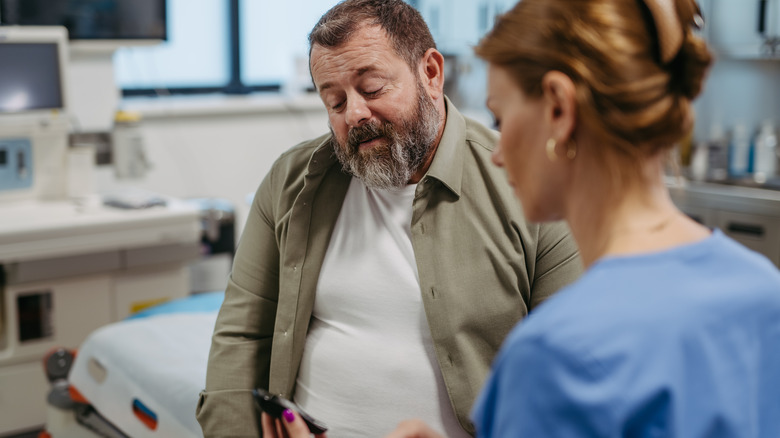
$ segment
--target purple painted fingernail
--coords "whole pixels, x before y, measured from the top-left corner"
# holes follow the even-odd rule
[[[285,409],[282,414],[284,418],[288,423],[292,423],[294,421],[295,417],[293,411],[289,409]]]

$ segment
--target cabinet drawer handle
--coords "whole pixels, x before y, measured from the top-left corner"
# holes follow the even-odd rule
[[[729,232],[750,235],[756,237],[762,237],[764,234],[764,227],[759,225],[755,225],[739,223],[732,222],[728,224],[727,229]]]

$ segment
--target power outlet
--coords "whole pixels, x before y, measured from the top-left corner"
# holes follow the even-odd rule
[[[33,159],[31,143],[29,139],[0,139],[0,191],[16,190],[30,188],[33,182]]]

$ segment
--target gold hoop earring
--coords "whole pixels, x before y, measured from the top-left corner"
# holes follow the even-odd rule
[[[551,138],[547,140],[546,145],[546,151],[548,158],[551,162],[553,162],[557,160],[557,156],[555,152],[555,148],[557,143],[555,139]]]
[[[577,153],[577,148],[576,144],[574,140],[570,140],[567,144],[567,151],[566,155],[569,160],[573,160],[576,157]]]

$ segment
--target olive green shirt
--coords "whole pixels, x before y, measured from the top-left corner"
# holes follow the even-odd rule
[[[468,414],[506,334],[528,311],[563,286],[578,278],[582,268],[576,246],[564,223],[527,224],[503,170],[490,163],[491,152],[498,140],[497,133],[461,115],[449,101],[445,129],[431,166],[416,188],[411,227],[412,243],[417,263],[422,298],[439,365],[455,412],[463,428],[474,434]],[[206,437],[259,436],[250,390],[258,386],[291,399],[303,353],[321,266],[351,178],[334,158],[329,134],[293,147],[277,160],[257,191],[238,249],[212,340],[206,385],[198,403],[197,416]]]

